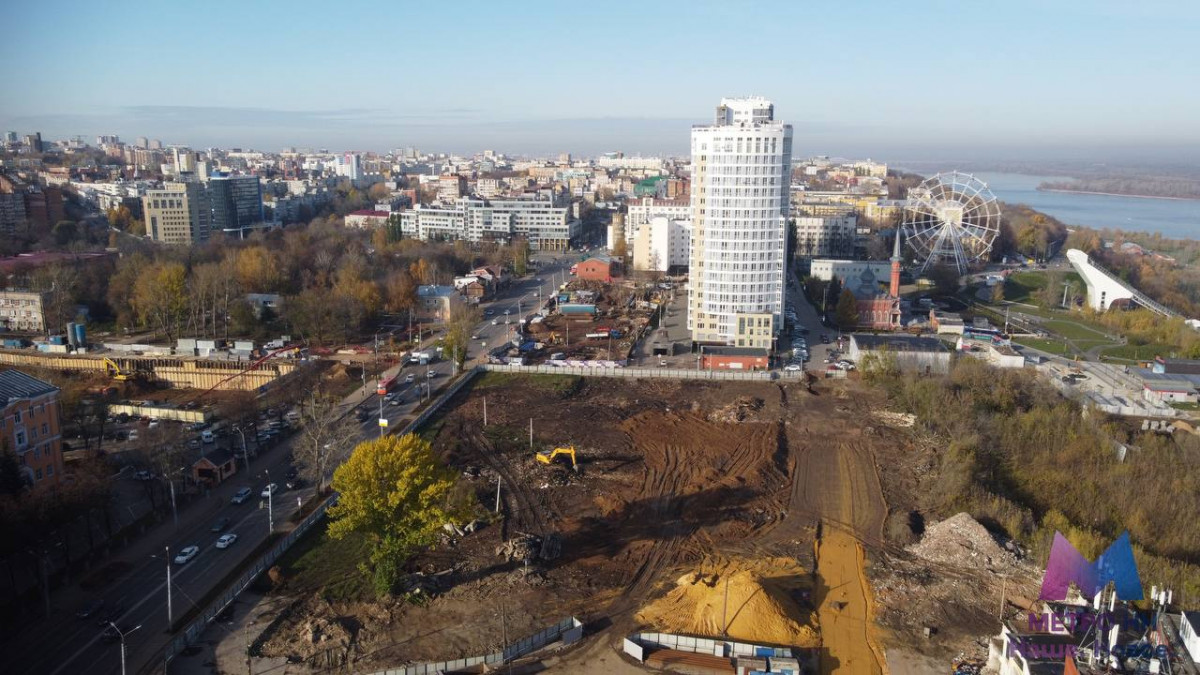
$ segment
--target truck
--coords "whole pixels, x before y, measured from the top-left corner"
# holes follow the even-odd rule
[[[409,358],[409,362],[427,366],[433,358],[432,354],[427,351],[414,351]]]

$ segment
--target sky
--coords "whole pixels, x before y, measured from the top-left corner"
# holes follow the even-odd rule
[[[0,129],[60,138],[104,134],[161,139],[165,144],[269,150],[293,147],[383,151],[412,145],[426,151],[469,153],[490,149],[511,154],[576,153],[687,154],[690,124],[709,122],[722,96],[763,95],[774,101],[777,117],[793,125],[797,156],[818,154],[888,160],[998,159],[1194,161],[1200,154],[1199,2],[1126,1],[882,2],[619,2],[518,2],[198,1],[156,3],[41,0],[9,3],[0,13],[8,27],[0,52],[7,67],[0,83]]]

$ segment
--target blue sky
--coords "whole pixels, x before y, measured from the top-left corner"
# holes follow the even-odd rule
[[[1195,156],[1200,146],[1199,2],[1122,2],[747,2],[387,2],[149,2],[10,2],[2,14],[8,27],[0,52],[7,66],[0,96],[0,128],[55,137],[117,133],[128,139],[141,135],[193,146],[250,147],[271,150],[290,145],[378,151],[413,144],[423,149],[468,152],[490,148],[510,153],[687,152],[689,123],[707,121],[721,96],[759,94],[775,100],[777,115],[795,126],[797,154],[869,155],[886,159],[1019,158],[1033,153],[1048,159]]]

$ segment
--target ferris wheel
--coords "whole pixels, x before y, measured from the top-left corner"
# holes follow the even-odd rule
[[[997,200],[985,183],[971,175],[955,171],[935,175],[909,191],[903,228],[906,239],[914,251],[921,273],[932,265],[952,265],[963,275],[974,264],[987,259],[1000,227],[1000,210]]]

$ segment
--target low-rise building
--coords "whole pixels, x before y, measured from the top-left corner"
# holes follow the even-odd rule
[[[894,366],[902,372],[915,372],[925,374],[948,374],[951,363],[951,353],[939,339],[928,337],[920,337],[898,334],[881,335],[851,334],[850,339],[849,357],[861,366],[865,366],[864,359]]]
[[[377,228],[385,226],[392,214],[390,212],[367,209],[352,212],[346,215],[344,221],[346,227],[367,228]]]
[[[34,491],[53,490],[63,479],[63,464],[59,388],[17,370],[0,371],[0,432],[1,446],[15,453],[22,477]]]
[[[197,460],[192,466],[193,477],[196,483],[205,485],[210,488],[216,487],[237,472],[237,458],[231,450],[222,449],[210,453]]]
[[[1200,611],[1186,611],[1181,613],[1179,636],[1193,662],[1200,663]]]
[[[583,261],[574,266],[574,273],[579,279],[596,281],[611,282],[613,278],[619,274],[619,263],[606,256],[597,256]]]
[[[1199,400],[1196,387],[1190,383],[1167,380],[1148,380],[1143,382],[1143,399],[1150,402],[1159,404],[1180,403],[1195,403]]]
[[[810,269],[810,276],[827,282],[836,278],[844,285],[856,283],[864,271],[870,271],[878,279],[886,277],[889,273],[891,263],[886,261],[841,260],[820,258],[811,260]]]
[[[766,370],[769,366],[769,351],[764,348],[742,347],[702,346],[701,351],[701,365],[703,369],[718,370],[743,370],[747,371]]]
[[[444,322],[449,319],[454,308],[462,304],[463,300],[461,296],[453,286],[423,285],[418,287],[417,293],[419,303],[420,319],[438,322]]]
[[[47,293],[24,290],[0,290],[0,327],[9,330],[37,332],[45,332],[47,328],[44,312],[49,296]]]

